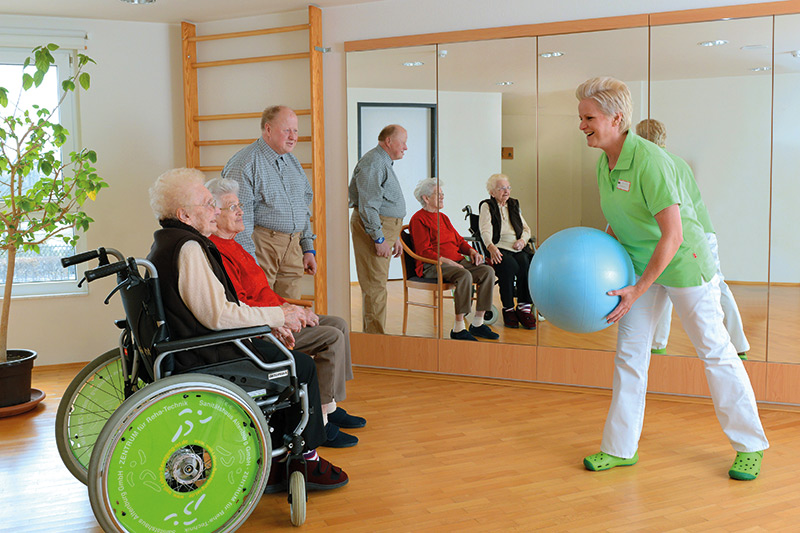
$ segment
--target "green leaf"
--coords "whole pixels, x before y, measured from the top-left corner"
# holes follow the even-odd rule
[[[84,90],[88,90],[90,86],[90,75],[86,72],[84,72],[80,74],[79,78],[79,82],[81,86]]]
[[[33,84],[33,77],[29,74],[27,73],[23,73],[23,79],[22,81],[23,89],[27,91]]]
[[[44,79],[46,73],[46,69],[44,70],[38,70],[34,73],[33,78],[36,87],[39,87],[42,83]]]
[[[52,166],[50,162],[46,161],[42,161],[39,166],[40,171],[46,175],[49,176],[52,172],[53,167]]]
[[[8,105],[7,89],[3,87],[0,87],[0,106],[5,107]]]
[[[92,163],[96,163],[97,159],[97,155],[96,154],[93,150],[89,150],[86,155],[87,155],[87,157]]]
[[[50,51],[54,51],[58,49],[59,49],[59,47],[58,45],[53,43],[49,43],[47,46],[47,47]]]
[[[31,62],[31,58],[29,57],[27,57],[24,61],[23,65],[23,69],[28,67],[29,66]]]
[[[73,81],[69,79],[68,80],[64,80],[62,83],[62,88],[65,92],[69,91],[73,91],[75,89],[75,85]]]

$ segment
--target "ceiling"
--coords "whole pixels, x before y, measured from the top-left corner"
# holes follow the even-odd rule
[[[303,0],[156,0],[155,4],[143,5],[133,5],[125,3],[121,0],[0,0],[0,13],[10,14],[133,21],[171,23],[186,21],[197,23],[300,10],[306,9],[310,2]],[[316,0],[312,3],[322,8],[363,3],[375,0]]]

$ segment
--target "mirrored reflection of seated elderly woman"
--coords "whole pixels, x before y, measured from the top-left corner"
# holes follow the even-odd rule
[[[161,282],[161,292],[172,341],[208,334],[218,330],[265,325],[275,328],[299,329],[307,323],[301,312],[279,307],[253,307],[240,303],[232,283],[225,271],[219,251],[208,238],[216,228],[216,218],[220,211],[212,195],[204,185],[204,175],[197,170],[184,168],[167,171],[158,178],[150,190],[151,207],[162,228],[156,231],[148,258],[157,268]],[[308,355],[294,351],[298,380],[308,385],[309,419],[303,435],[308,450],[304,455],[308,463],[308,489],[330,489],[342,486],[348,482],[348,474],[318,456],[314,449],[325,441],[321,412],[319,386],[314,362]],[[179,372],[194,367],[243,357],[233,345],[226,344],[180,353],[175,356],[175,371]],[[296,405],[273,416],[270,424],[278,427],[281,434],[284,427],[293,427],[301,420],[300,406]],[[267,362],[282,360],[284,355],[271,343],[260,339],[250,339],[255,351]],[[276,493],[284,482],[279,477],[285,468],[272,468],[267,490]],[[285,421],[278,418],[285,413]]]
[[[447,216],[441,212],[444,196],[438,182],[432,178],[427,178],[418,184],[413,194],[423,207],[411,217],[409,224],[411,235],[415,250],[420,256],[438,261],[441,266],[443,280],[454,284],[455,323],[450,335],[451,339],[476,341],[476,337],[496,340],[499,336],[484,321],[484,313],[491,309],[495,276],[493,268],[484,264],[484,257],[471,247],[455,229]],[[416,272],[419,277],[437,278],[437,266],[417,261]],[[471,309],[473,282],[477,284],[476,312],[468,330],[465,325],[464,319]],[[438,240],[440,253],[436,253]]]
[[[536,329],[536,320],[532,310],[532,301],[528,285],[528,274],[533,250],[528,242],[531,237],[531,231],[521,212],[518,200],[511,197],[511,188],[509,178],[503,174],[493,174],[488,180],[486,186],[491,198],[480,202],[479,223],[481,237],[489,254],[489,262],[494,266],[498,282],[503,310],[504,327],[532,329]]]
[[[244,230],[243,213],[238,200],[239,183],[230,179],[215,178],[205,184],[214,197],[221,211],[216,219],[216,228],[210,238],[220,252],[226,272],[231,280],[239,299],[251,307],[281,307],[295,310],[306,315],[308,324],[294,334],[286,328],[278,328],[273,332],[285,346],[313,356],[317,367],[326,437],[324,446],[342,448],[356,445],[359,438],[339,431],[339,427],[357,428],[366,426],[366,419],[351,415],[337,405],[337,401],[343,401],[346,397],[346,381],[353,379],[348,324],[340,317],[316,314],[311,310],[293,305],[273,291],[263,270],[252,256],[233,238]]]

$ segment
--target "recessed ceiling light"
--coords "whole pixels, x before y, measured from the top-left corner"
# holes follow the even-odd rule
[[[768,48],[766,45],[756,44],[752,45],[746,45],[739,48],[744,51],[756,50],[760,50]]]
[[[552,52],[546,52],[539,54],[540,57],[545,58],[559,57],[564,55],[564,53],[562,52],[554,51]]]
[[[156,0],[120,0],[125,3],[134,4],[150,4],[155,3]]]
[[[447,50],[440,50],[438,54],[440,58],[444,58],[447,56],[448,52]]]
[[[405,62],[404,61],[403,66],[410,67],[419,67],[424,65],[424,63],[420,61],[412,61],[410,62]]]
[[[750,69],[751,71],[756,72],[768,71],[772,69],[771,68],[770,66],[761,66],[759,67],[754,67]]]
[[[726,40],[712,40],[708,41],[704,41],[696,43],[700,46],[707,47],[719,46],[727,44],[729,42]]]
[[[502,82],[497,82],[496,85],[501,86],[509,86],[514,84],[514,82],[512,81],[500,81]]]

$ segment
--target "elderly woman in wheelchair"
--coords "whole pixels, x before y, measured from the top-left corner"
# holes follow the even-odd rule
[[[150,190],[151,206],[162,228],[156,231],[148,259],[122,259],[120,252],[111,252],[119,261],[109,265],[104,249],[61,260],[66,265],[100,257],[100,267],[85,273],[88,281],[117,273],[118,284],[109,297],[119,291],[127,319],[116,323],[122,330],[119,350],[98,357],[72,381],[59,406],[55,431],[59,450],[71,472],[88,485],[91,507],[104,531],[192,531],[205,533],[237,530],[255,508],[263,493],[288,489],[292,524],[301,525],[305,519],[306,489],[334,489],[348,483],[348,474],[318,456],[314,449],[325,441],[315,363],[306,353],[288,351],[274,336],[271,329],[299,330],[309,320],[304,312],[293,307],[250,307],[239,302],[215,245],[208,238],[215,229],[219,210],[199,171],[177,168],[161,175]],[[85,450],[91,450],[87,468]]]
[[[423,207],[411,217],[409,224],[410,231],[416,253],[423,257],[437,261],[439,265],[417,261],[416,270],[418,277],[437,278],[437,266],[441,267],[443,281],[455,284],[454,294],[455,316],[454,326],[450,334],[451,339],[477,341],[476,337],[494,340],[500,338],[484,321],[484,313],[492,309],[493,289],[495,277],[493,268],[484,264],[484,257],[469,245],[461,235],[456,231],[447,215],[442,213],[444,195],[438,181],[431,177],[419,182],[413,194]],[[476,296],[476,310],[471,324],[467,330],[464,320],[465,316],[471,311],[473,282],[477,285]]]
[[[501,174],[493,174],[485,184],[491,198],[482,201],[479,206],[479,226],[481,239],[486,247],[489,262],[494,266],[498,282],[503,309],[502,314],[505,327],[532,329],[536,329],[536,319],[532,309],[532,301],[528,284],[528,273],[534,249],[531,243],[531,231],[520,210],[519,201],[510,196],[511,188],[508,176]],[[516,309],[514,300],[516,294]]]

